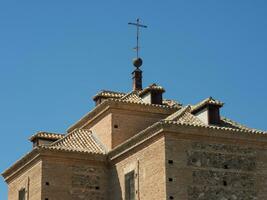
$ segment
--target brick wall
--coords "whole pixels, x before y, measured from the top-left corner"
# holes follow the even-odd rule
[[[112,130],[112,115],[113,114],[109,113],[102,118],[87,126],[84,128],[92,130],[97,136],[101,142],[105,145],[105,146],[109,151],[112,147],[111,138],[113,137],[111,136]]]
[[[144,129],[163,118],[167,116],[166,115],[141,112],[122,110],[116,109],[112,109],[109,113],[105,115],[100,119],[97,120],[92,123],[88,124],[85,128],[90,129],[96,134],[101,142],[106,146],[109,151],[115,147],[139,132]]]
[[[20,172],[16,177],[16,178],[8,182],[8,199],[11,200],[18,200],[18,192],[23,188],[25,188],[26,194],[26,200],[40,200],[41,198],[41,180],[42,166],[42,162],[40,161],[28,168]]]
[[[164,159],[165,161],[164,144],[164,138],[161,138],[153,143],[147,144],[133,154],[129,155],[123,159],[118,161],[112,166],[110,174],[112,178],[110,184],[110,191],[109,195],[111,200],[121,200],[125,198],[124,189],[125,191],[124,178],[125,174],[126,174],[134,169],[135,175],[135,179],[136,199],[150,200],[155,199],[159,200],[166,199],[165,190],[165,166]]]
[[[112,146],[113,148],[120,144],[151,125],[164,117],[164,115],[156,114],[152,114],[150,113],[148,114],[140,112],[126,111],[118,111],[120,110],[113,112],[112,121],[112,132],[113,130],[112,139]]]
[[[171,136],[166,136],[166,169],[167,191],[167,195],[171,196],[175,199],[188,200],[215,200],[220,199],[224,200],[228,199],[233,200],[265,200],[267,195],[266,191],[267,181],[267,167],[266,150],[262,150],[258,147],[243,143],[218,142],[216,138],[199,140],[180,139],[177,137],[169,135]],[[168,160],[173,160],[171,165]]]
[[[50,158],[44,161],[43,164],[42,185],[43,189],[42,195],[42,199],[48,198],[48,200],[82,200],[86,199],[95,200],[107,200],[107,170],[105,165],[101,164],[96,164],[91,161],[83,162],[85,161],[66,160]]]

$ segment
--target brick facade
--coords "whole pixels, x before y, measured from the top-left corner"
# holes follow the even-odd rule
[[[63,135],[42,132],[30,137],[34,145],[33,150],[4,172],[3,175],[8,185],[8,200],[18,200],[19,191],[24,188],[26,192],[25,200],[125,200],[125,175],[133,171],[134,194],[136,200],[163,200],[168,199],[191,200],[267,200],[267,138],[265,132],[247,128],[222,118],[218,125],[204,123],[202,118],[194,115],[194,111],[204,109],[206,104],[222,106],[221,102],[209,98],[194,107],[182,107],[178,104],[172,105],[157,105],[145,103],[113,100],[105,100],[97,105],[95,109],[76,123]],[[112,93],[112,98],[122,98],[122,93],[117,94]],[[101,94],[107,99],[109,94]],[[46,140],[45,146],[40,140]],[[135,101],[139,96],[134,95]]]

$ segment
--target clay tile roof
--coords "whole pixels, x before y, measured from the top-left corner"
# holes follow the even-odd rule
[[[101,91],[94,96],[93,99],[94,100],[100,97],[113,98],[120,98],[124,96],[125,94],[126,93],[112,91],[104,90]]]
[[[205,125],[201,120],[192,114],[190,112],[191,107],[189,106],[188,106],[181,108],[181,109],[169,116],[164,120],[169,121],[174,121],[178,123],[184,123],[194,125]]]
[[[224,117],[222,117],[221,120],[221,126],[230,128],[242,130],[247,131],[252,131],[261,132],[261,131],[256,129],[250,128],[239,123]]]
[[[162,105],[163,103],[163,105],[172,106],[170,107],[174,106],[178,107],[182,107],[182,104],[174,100],[167,99],[163,99]]]
[[[142,90],[139,94],[141,96],[153,90],[154,91],[158,91],[165,92],[165,89],[161,86],[158,85],[154,83],[155,84],[152,84]]]
[[[206,128],[219,129],[236,131],[254,133],[259,133],[266,134],[266,132],[251,128],[249,128],[245,126],[226,118],[221,117],[221,122],[217,125],[210,124],[210,125],[203,123],[199,118],[192,114],[191,106],[186,106],[177,111],[169,116],[163,120],[162,121],[163,123],[176,124],[191,126],[206,127]]]
[[[81,152],[91,153],[100,154],[105,154],[106,151],[105,148],[91,131],[86,129],[75,129],[75,130],[68,134],[63,138],[55,142],[49,146],[50,149],[54,149],[70,151]]]
[[[132,92],[131,92],[122,97],[121,100],[123,100],[127,102],[140,103],[144,103],[144,102],[140,96],[139,98],[138,92],[134,91]]]
[[[216,100],[211,97],[207,98],[195,105],[192,105],[191,108],[191,112],[197,111],[198,110],[203,107],[207,105],[216,105],[220,106],[220,107],[224,105],[224,103],[218,100]]]
[[[42,139],[52,140],[56,140],[60,139],[64,137],[64,134],[55,133],[47,132],[37,132],[37,133],[33,135],[28,139],[31,141],[32,141],[37,138]]]

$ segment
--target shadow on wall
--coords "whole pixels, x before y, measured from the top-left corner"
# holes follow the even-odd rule
[[[122,190],[118,175],[117,171],[115,167],[111,167],[109,170],[109,176],[107,177],[110,177],[108,181],[109,188],[108,195],[108,200],[115,200],[113,199],[119,200],[123,200],[122,194]]]

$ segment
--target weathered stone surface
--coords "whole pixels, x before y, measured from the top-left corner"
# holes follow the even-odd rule
[[[189,186],[188,189],[188,200],[257,200],[257,196],[256,191],[252,190],[234,190],[230,188],[216,187],[212,187],[198,186],[200,187],[194,186]]]
[[[254,182],[255,178],[253,174],[247,174],[235,172],[218,171],[210,170],[197,170],[193,171],[193,183],[197,185],[218,186],[222,187],[241,188],[250,189],[254,187]]]
[[[192,185],[188,187],[188,196],[189,200],[257,200],[257,193],[255,187],[255,179],[256,161],[255,150],[250,148],[231,145],[219,144],[192,143],[192,149],[187,151],[188,160],[187,161],[187,166],[200,168],[192,170]]]
[[[212,151],[210,152],[216,151],[228,153],[249,154],[255,154],[256,152],[252,148],[248,147],[234,145],[218,144],[213,143],[207,144],[209,143],[203,143],[195,142],[193,143],[192,144],[192,149],[195,150],[208,151]]]
[[[83,166],[72,166],[72,187],[71,192],[70,192],[73,199],[78,199],[76,200],[83,199],[88,199],[103,200],[104,198],[103,191],[99,189],[101,184],[100,179],[102,173],[103,173],[101,169],[99,168]]]
[[[200,167],[204,167],[222,169],[228,169],[241,170],[250,171],[255,170],[256,166],[256,160],[255,156],[248,155],[244,155],[226,154],[209,152],[193,151],[189,151],[187,152],[188,156],[188,166]]]

